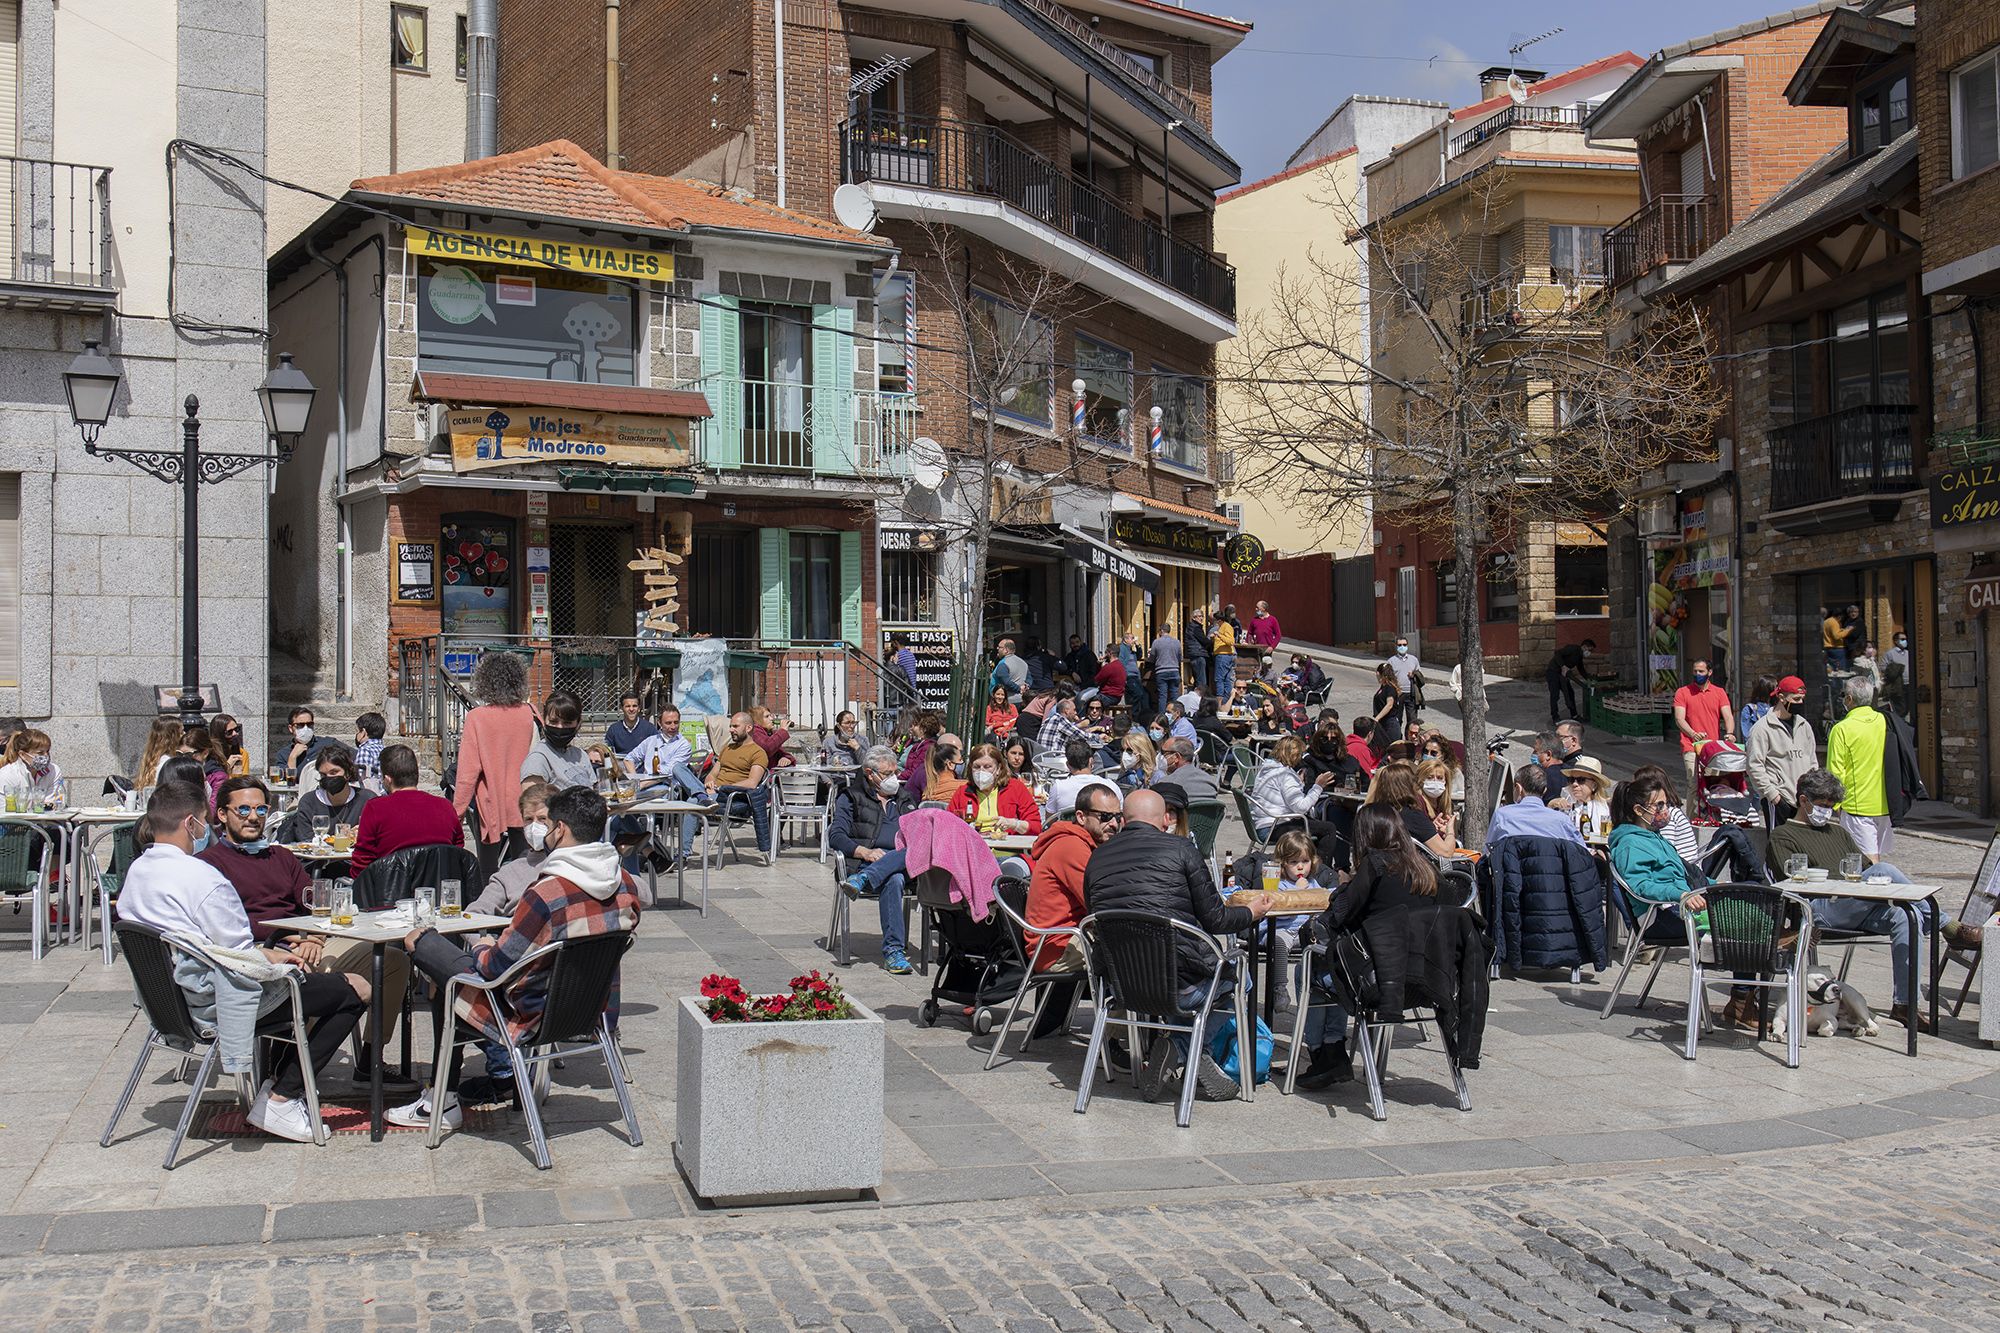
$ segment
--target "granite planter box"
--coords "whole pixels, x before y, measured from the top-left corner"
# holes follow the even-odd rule
[[[885,1034],[883,1019],[849,996],[856,1017],[846,1020],[712,1023],[703,1010],[704,1000],[690,996],[679,1001],[676,1158],[694,1194],[723,1206],[857,1198],[880,1184],[882,1170]]]

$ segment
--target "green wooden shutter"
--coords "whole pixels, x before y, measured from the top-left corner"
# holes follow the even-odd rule
[[[760,639],[767,644],[782,644],[790,641],[789,574],[789,532],[782,528],[761,528],[759,532],[760,564]]]
[[[841,611],[840,636],[846,643],[862,644],[862,612],[863,602],[861,540],[859,532],[845,531],[838,534]]]
[[[824,305],[813,307],[813,416],[812,433],[814,472],[851,475],[856,471],[854,392],[855,354],[853,337],[854,313],[851,307]]]
[[[735,297],[708,297],[700,308],[702,386],[714,414],[704,425],[703,461],[710,467],[735,469],[741,466],[742,407],[740,318]]]

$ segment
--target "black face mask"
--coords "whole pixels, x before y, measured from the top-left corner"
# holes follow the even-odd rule
[[[543,738],[551,748],[560,751],[568,748],[574,740],[578,732],[577,727],[544,727]]]
[[[335,774],[333,775],[322,775],[319,781],[321,789],[331,794],[337,795],[346,789],[348,782],[344,774]]]

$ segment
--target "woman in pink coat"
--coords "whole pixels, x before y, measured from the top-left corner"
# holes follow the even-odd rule
[[[466,714],[458,754],[452,801],[461,818],[470,807],[476,812],[477,852],[489,876],[502,861],[522,854],[526,847],[519,810],[520,770],[536,736],[536,716],[526,700],[526,668],[520,656],[508,651],[487,651],[480,656],[471,678],[471,693],[480,703]]]

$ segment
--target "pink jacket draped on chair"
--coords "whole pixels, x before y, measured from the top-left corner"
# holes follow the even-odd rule
[[[990,913],[1000,866],[992,850],[973,827],[947,811],[918,809],[905,814],[898,820],[897,845],[906,852],[906,875],[913,878],[934,868],[944,869],[951,878],[953,896],[966,902],[975,921],[985,921]]]

